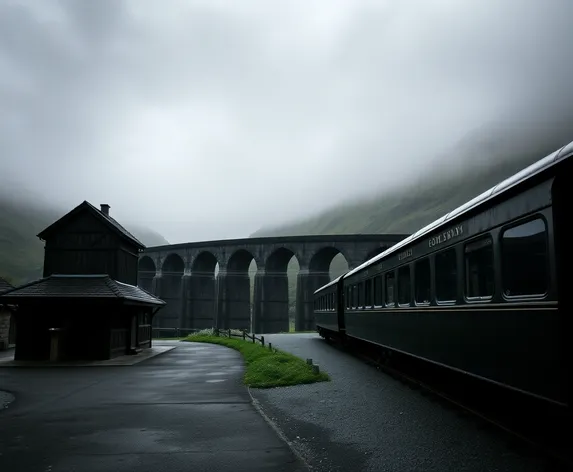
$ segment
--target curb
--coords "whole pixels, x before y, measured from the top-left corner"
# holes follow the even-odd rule
[[[71,368],[88,367],[92,368],[99,367],[132,367],[171,351],[177,348],[177,346],[169,346],[168,348],[144,357],[128,356],[133,358],[133,362],[128,363],[117,360],[119,358],[114,358],[103,361],[92,361],[72,363],[68,363],[64,362],[60,363],[53,363],[46,361],[34,362],[36,361],[15,361],[11,360],[5,361],[0,361],[0,368]],[[122,358],[128,358],[127,354],[126,356],[119,356]],[[17,363],[19,362],[26,362],[24,363]]]
[[[274,422],[268,417],[264,411],[260,402],[253,396],[251,392],[251,388],[247,386],[247,390],[249,395],[251,399],[251,403],[259,413],[262,417],[282,440],[287,444],[293,453],[302,463],[309,471],[314,469],[308,463],[304,457],[289,439],[285,435],[275,422]]]

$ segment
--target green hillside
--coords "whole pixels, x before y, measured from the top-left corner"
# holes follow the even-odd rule
[[[12,197],[0,195],[0,276],[8,278],[15,284],[20,284],[41,277],[42,273],[44,251],[42,242],[35,236],[42,230],[61,217],[65,213],[57,210],[39,205],[17,200]],[[124,226],[146,245],[151,246],[169,244],[167,240],[157,233],[146,228],[132,225],[127,225],[121,222]]]

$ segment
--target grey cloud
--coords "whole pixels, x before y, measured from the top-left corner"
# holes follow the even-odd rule
[[[333,202],[390,187],[427,172],[436,159],[468,133],[488,123],[529,121],[543,125],[555,114],[565,115],[573,104],[573,91],[567,82],[573,73],[571,19],[573,6],[569,1],[381,2],[289,2],[287,6],[272,2],[100,1],[0,1],[0,151],[5,169],[4,178],[23,183],[65,209],[85,200],[110,203],[116,216],[149,224],[172,241],[246,236],[261,225],[274,224],[322,209]]]

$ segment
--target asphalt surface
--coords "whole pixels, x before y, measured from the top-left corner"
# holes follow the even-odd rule
[[[301,472],[308,469],[255,407],[247,390],[241,382],[243,362],[239,352],[220,346],[196,343],[178,343],[177,348],[132,366],[116,367],[0,368],[0,390],[11,392],[15,398],[0,414],[0,472],[103,472],[256,471]]]
[[[484,428],[484,423],[415,390],[327,343],[315,334],[279,334],[265,336],[265,341],[272,342],[273,346],[303,358],[310,358],[331,376],[331,381],[313,384],[265,390],[250,390],[263,409],[314,471],[390,471],[394,472],[409,471],[471,472],[516,471],[523,472],[548,471],[547,465],[523,448],[509,442],[505,436],[490,428]]]

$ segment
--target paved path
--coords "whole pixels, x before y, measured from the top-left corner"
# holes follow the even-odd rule
[[[51,472],[105,472],[254,471],[301,472],[307,469],[252,404],[250,395],[241,382],[243,363],[239,353],[221,346],[193,343],[178,343],[177,348],[133,366],[114,367],[0,368],[0,389],[14,393],[16,399],[0,415],[0,471]]]
[[[325,342],[316,334],[278,334],[265,336],[265,340],[279,348],[303,358],[310,358],[331,376],[332,381],[277,389],[261,390],[253,389],[252,394],[260,403],[263,410],[280,428],[315,471],[335,472],[340,471],[356,472],[379,471],[402,472],[539,472],[548,470],[543,462],[528,456],[527,451],[511,447],[503,436],[490,429],[484,429],[482,424],[428,397]]]

